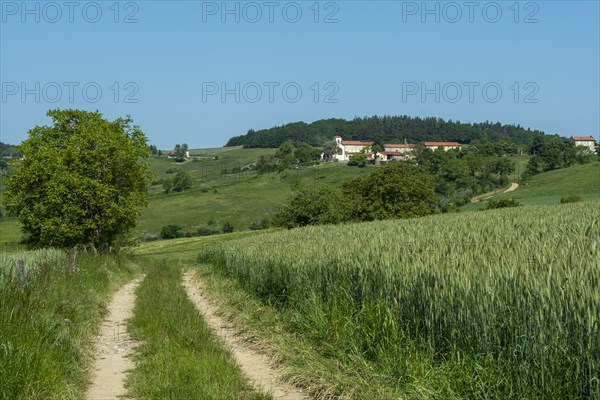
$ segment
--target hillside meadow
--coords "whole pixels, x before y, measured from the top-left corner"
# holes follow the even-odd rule
[[[339,187],[345,181],[372,171],[373,167],[358,168],[336,163],[328,163],[310,167],[260,175],[251,170],[232,174],[234,168],[242,168],[251,164],[262,154],[274,154],[277,149],[245,149],[238,146],[212,149],[192,149],[189,161],[178,163],[166,157],[149,157],[150,168],[157,180],[149,189],[149,206],[142,210],[134,235],[138,238],[157,238],[162,227],[168,225],[178,225],[189,232],[201,227],[220,231],[224,223],[230,222],[236,231],[249,229],[251,224],[273,217],[279,207],[289,199],[293,192],[293,187],[320,185]],[[494,198],[515,198],[523,204],[557,204],[561,197],[575,194],[580,196],[586,201],[600,198],[600,163],[595,162],[587,165],[578,166],[542,173],[533,177],[514,192],[495,196]],[[165,193],[159,180],[173,177],[176,169],[189,172],[194,182],[191,189],[180,193]],[[21,236],[18,223],[14,217],[0,218],[0,243],[14,243],[20,241]],[[515,156],[510,158],[518,165],[510,178],[513,182],[518,181],[530,156]],[[462,206],[460,211],[474,211],[486,206],[486,201]]]

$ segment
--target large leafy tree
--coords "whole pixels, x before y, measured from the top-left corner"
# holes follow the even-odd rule
[[[345,206],[345,201],[339,193],[327,187],[310,187],[306,188],[301,188],[294,196],[287,205],[280,208],[275,218],[276,225],[284,226],[290,229],[297,227],[309,225],[336,224],[344,221],[348,217]]]
[[[108,121],[98,112],[56,109],[48,112],[53,121],[53,126],[37,126],[30,130],[28,139],[21,144],[23,158],[17,170],[6,182],[6,189],[3,200],[9,211],[17,216],[31,244],[37,247],[45,246],[66,247],[89,244],[102,251],[117,244],[120,239],[134,228],[141,207],[147,205],[148,166],[144,160],[149,154],[145,135],[130,117]]]
[[[365,221],[374,220],[418,217],[438,212],[440,199],[435,190],[436,186],[435,177],[420,171],[415,167],[405,163],[389,163],[369,174],[352,179],[344,184],[344,194],[348,201],[352,219]]]

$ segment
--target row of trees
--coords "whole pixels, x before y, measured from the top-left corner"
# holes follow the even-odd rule
[[[301,187],[289,203],[281,208],[275,218],[275,224],[289,228],[309,225],[328,224],[334,224],[353,221],[367,221],[383,219],[412,218],[432,214],[439,211],[439,195],[435,192],[436,185],[434,177],[406,163],[391,163],[376,169],[370,174],[352,179],[344,184],[341,191],[333,188],[323,186],[315,187]]]
[[[415,161],[419,169],[436,177],[436,191],[441,197],[441,206],[444,211],[466,204],[474,195],[492,190],[507,184],[509,180],[508,176],[515,171],[515,164],[510,157],[502,156],[491,156],[480,153],[478,149],[474,147],[458,150],[445,151],[441,149],[432,150],[424,147],[417,147]]]
[[[307,144],[302,144],[296,148],[291,140],[287,140],[280,145],[277,151],[274,155],[260,155],[257,160],[255,167],[259,173],[280,172],[290,168],[295,165],[300,166],[308,166],[319,162],[321,153],[321,149],[313,147]]]
[[[577,164],[585,164],[590,162],[600,155],[599,152],[596,156],[589,148],[582,146],[576,146],[573,140],[562,137],[557,135],[536,137],[529,147],[529,154],[533,156],[529,161],[523,177],[526,178],[541,172],[554,170],[560,168],[568,167]]]
[[[376,116],[357,118],[349,121],[344,119],[325,119],[308,124],[304,122],[297,122],[256,131],[251,129],[244,135],[233,137],[227,142],[226,146],[236,146],[240,145],[251,148],[274,148],[279,146],[288,139],[297,145],[304,143],[317,147],[321,146],[337,134],[341,135],[348,140],[363,140],[389,143],[402,141],[406,139],[412,143],[427,141],[457,141],[463,143],[469,143],[473,141],[486,142],[499,142],[503,140],[519,144],[529,144],[538,136],[544,136],[543,132],[524,128],[518,125],[505,125],[498,123],[487,122],[474,124],[436,118],[423,118],[404,116]]]
[[[335,188],[323,187],[300,188],[290,202],[280,210],[276,220],[278,224],[290,228],[300,226],[318,224],[333,224],[350,221],[367,221],[376,219],[405,218],[427,215],[439,211],[449,211],[469,202],[474,195],[505,185],[509,181],[508,177],[515,169],[515,163],[500,150],[489,151],[489,148],[472,146],[462,150],[429,149],[422,146],[417,146],[415,159],[407,162],[390,162],[368,174],[345,183],[340,191]],[[352,156],[350,164],[364,165],[367,160],[363,152]],[[506,146],[507,152],[511,152],[510,146]],[[503,156],[487,155],[491,153]]]
[[[176,144],[174,148],[174,160],[177,162],[182,162],[186,160],[188,151],[189,150],[188,145],[184,143],[185,144]],[[148,149],[151,155],[154,156],[162,157],[163,153],[162,150],[158,149],[156,145],[148,145]]]

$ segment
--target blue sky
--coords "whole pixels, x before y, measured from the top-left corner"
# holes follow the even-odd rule
[[[449,2],[375,1],[300,2],[274,1],[241,2],[229,1],[121,1],[26,2],[1,0],[0,41],[0,132],[2,142],[19,143],[33,126],[50,123],[45,112],[56,107],[99,110],[109,119],[130,114],[159,148],[167,149],[185,141],[193,148],[222,146],[232,136],[289,122],[373,115],[433,116],[466,122],[498,121],[565,135],[591,135],[600,140],[600,7],[598,1]]]

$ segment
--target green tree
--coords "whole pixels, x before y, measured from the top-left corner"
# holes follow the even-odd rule
[[[318,161],[321,154],[321,150],[313,147],[307,144],[304,144],[294,150],[293,154],[295,159],[297,163],[304,165],[309,165],[314,163]]]
[[[169,178],[165,178],[163,181],[162,186],[163,189],[167,194],[171,192],[173,187],[173,179]]]
[[[366,155],[362,152],[358,153],[356,153],[351,155],[347,165],[352,166],[365,167],[368,162],[368,159]]]
[[[442,175],[445,179],[450,181],[454,181],[465,178],[470,175],[470,169],[467,161],[463,159],[448,159],[441,167],[441,171]]]
[[[277,160],[277,170],[282,171],[291,167],[295,161],[294,154],[294,146],[291,140],[287,140],[280,145],[275,155],[275,159]]]
[[[422,172],[410,165],[403,163],[391,163],[377,169],[368,175],[355,178],[345,183],[343,187],[345,197],[347,198],[353,219],[362,221],[416,217],[436,213],[439,206],[439,195],[435,192],[436,182],[434,177]]]
[[[588,147],[584,146],[574,146],[567,151],[567,157],[569,166],[570,165],[577,163],[582,165],[594,161],[594,154]]]
[[[223,233],[230,233],[234,232],[234,226],[229,222],[225,222],[222,227]]]
[[[256,170],[257,170],[259,174],[267,173],[275,171],[277,168],[276,161],[272,155],[266,155],[262,154],[264,155],[259,155],[259,156],[256,162]]]
[[[177,162],[182,162],[186,160],[187,159],[188,149],[188,145],[184,143],[183,145],[176,144],[174,151],[175,151],[175,155],[174,160]]]
[[[177,192],[181,192],[187,190],[191,188],[193,184],[193,179],[189,172],[185,171],[179,171],[173,179],[172,186],[172,191]]]
[[[332,160],[334,156],[335,155],[339,154],[340,149],[338,147],[337,143],[334,141],[329,141],[324,144],[324,145],[322,150],[324,154],[324,159],[328,161]]]
[[[163,226],[160,233],[160,237],[163,239],[172,239],[179,238],[183,236],[183,234],[181,231],[181,227],[177,225],[166,225],[168,226]]]
[[[294,196],[287,205],[280,208],[275,218],[275,223],[280,226],[284,226],[290,229],[296,227],[311,225],[330,224],[336,224],[341,222],[347,218],[347,212],[343,198],[340,194],[327,187],[311,187],[300,189]]]
[[[9,211],[17,216],[30,243],[35,246],[71,247],[84,244],[91,244],[99,250],[106,250],[134,228],[136,216],[140,214],[140,207],[147,205],[147,184],[149,180],[148,164],[144,160],[149,154],[145,136],[129,117],[106,121],[99,112],[57,109],[47,112],[53,121],[53,126],[37,126],[30,130],[28,139],[22,143],[23,158],[15,172],[6,182],[6,190],[3,200]]]
[[[371,148],[371,151],[375,153],[384,151],[385,150],[385,146],[384,142],[382,138],[378,136],[378,137],[375,138],[374,143]]]

